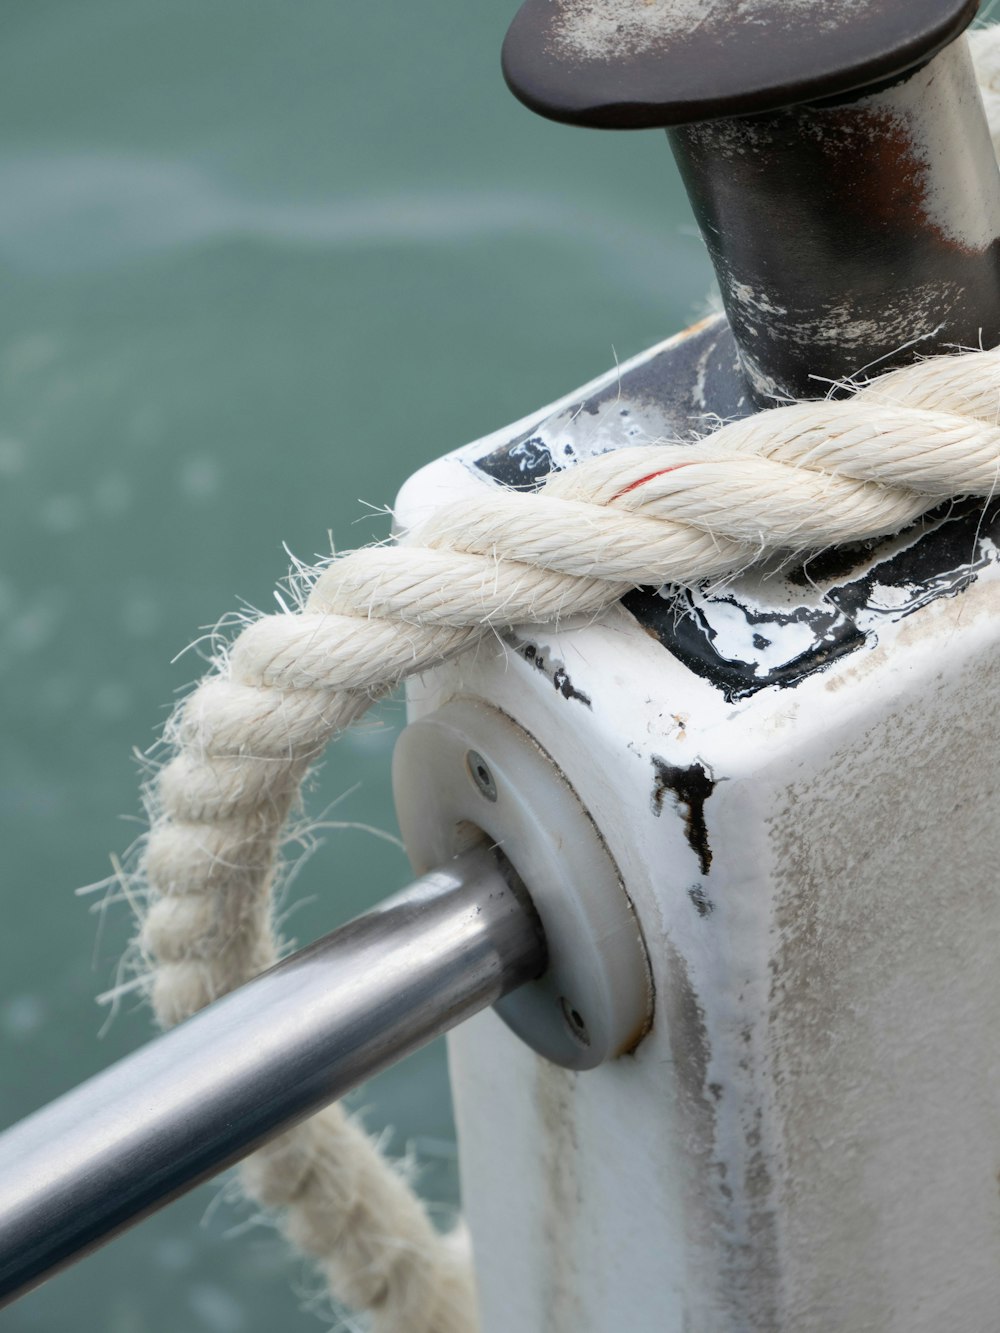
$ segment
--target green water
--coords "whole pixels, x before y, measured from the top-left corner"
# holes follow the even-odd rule
[[[0,1123],[7,1124],[146,1039],[148,1015],[129,998],[108,1028],[92,997],[112,985],[129,926],[123,905],[95,914],[73,888],[101,878],[138,830],[134,748],[148,747],[172,697],[199,672],[196,655],[174,656],[224,613],[247,602],[266,609],[288,562],[281,543],[304,556],[384,535],[387,521],[376,512],[418,465],[545,402],[688,321],[708,289],[707,266],[660,135],[604,136],[544,124],[514,103],[497,72],[500,41],[516,5],[448,0],[364,5],[338,0],[4,0],[0,47],[0,667],[0,839],[5,931],[0,938]],[[274,1333],[338,1326],[305,1270],[217,1184],[206,1186],[0,1315],[5,1333]],[[459,1194],[443,1052],[436,1047],[370,1085],[353,1100],[397,1150],[415,1150],[425,1193],[445,1217]],[[290,930],[306,941],[382,896],[407,877],[401,851],[356,829],[331,829],[296,881]],[[393,829],[387,770],[400,708],[331,752],[309,807],[333,820]]]

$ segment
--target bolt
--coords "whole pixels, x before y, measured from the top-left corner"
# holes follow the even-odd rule
[[[560,996],[560,1005],[563,1015],[574,1037],[584,1045],[590,1046],[590,1040],[584,1020],[579,1012],[565,996]]]
[[[490,802],[497,802],[497,788],[490,770],[482,756],[474,750],[470,750],[466,757],[466,762],[469,773],[475,785],[482,795]]]

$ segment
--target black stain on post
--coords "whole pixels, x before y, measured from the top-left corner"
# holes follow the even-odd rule
[[[657,817],[662,814],[665,796],[670,793],[679,809],[683,812],[687,839],[692,849],[698,857],[702,874],[708,874],[712,860],[712,852],[709,844],[704,809],[717,784],[703,764],[696,763],[686,767],[673,766],[655,755],[651,757],[654,770],[654,784],[651,803],[653,812]]]
[[[516,651],[530,664],[551,680],[554,687],[564,698],[578,701],[590,708],[592,702],[589,696],[575,687],[563,664],[547,658],[542,650],[532,643],[516,644]]]
[[[917,519],[903,534],[840,546],[785,570],[786,589],[794,597],[801,587],[823,593],[818,604],[757,605],[754,594],[744,599],[735,587],[705,596],[683,588],[635,589],[622,602],[642,626],[693,672],[719,689],[729,703],[745,699],[768,687],[791,688],[849,654],[877,641],[877,632],[857,626],[862,614],[895,624],[937,599],[960,595],[997,561],[996,548],[1000,541],[1000,501],[975,497],[949,502]],[[726,656],[718,632],[724,621],[744,620],[756,654],[781,641],[781,630],[794,624],[807,632],[811,645],[795,656],[769,664],[749,653],[750,660]],[[899,544],[910,533],[912,540]]]
[[[703,886],[695,885],[688,889],[688,895],[692,903],[701,917],[706,917],[714,911],[714,903],[707,895]]]

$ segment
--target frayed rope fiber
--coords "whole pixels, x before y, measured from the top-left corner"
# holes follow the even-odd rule
[[[785,406],[724,427],[698,443],[622,449],[553,475],[536,494],[508,491],[484,479],[480,497],[437,514],[396,545],[350,551],[315,572],[303,609],[261,618],[243,631],[214,670],[178,708],[165,733],[172,755],[148,790],[151,824],[139,873],[149,904],[139,935],[157,1017],[165,1027],[176,1023],[279,960],[271,901],[279,844],[303,777],[331,739],[405,678],[475,648],[485,638],[526,622],[557,622],[565,615],[597,615],[636,586],[698,582],[731,574],[774,552],[804,552],[895,532],[946,497],[994,494],[1000,474],[1000,351],[933,358],[884,376],[845,400]],[[472,1272],[460,1235],[440,1237],[403,1179],[339,1107],[331,1107],[255,1154],[244,1168],[245,1187],[260,1203],[283,1211],[287,1236],[321,1264],[335,1299],[370,1315],[375,1333],[471,1333],[477,1327]],[[996,110],[990,79],[1000,87],[1000,50],[993,29],[977,36],[976,54],[989,110]]]

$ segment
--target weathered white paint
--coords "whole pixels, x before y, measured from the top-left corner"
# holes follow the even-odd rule
[[[992,559],[964,594],[920,604],[903,620],[887,614],[869,644],[791,689],[769,688],[732,705],[620,611],[601,624],[518,631],[561,663],[591,706],[555,691],[551,678],[502,645],[434,672],[411,688],[411,710],[422,715],[457,693],[480,697],[511,714],[552,755],[598,823],[624,878],[644,933],[657,991],[653,1030],[634,1054],[589,1073],[571,1074],[532,1055],[490,1014],[450,1039],[465,1205],[477,1254],[485,1333],[776,1333],[981,1333],[997,1325],[1000,1302],[1000,968],[1000,821],[994,816],[1000,748],[995,655],[1000,629],[1000,582]],[[666,792],[656,813],[654,757],[679,768],[700,762],[717,783],[703,810],[713,859],[706,875],[685,833],[685,812]],[[475,485],[468,463],[515,433],[512,428],[433,465],[408,482],[397,507],[401,523]],[[777,591],[743,582],[740,595],[774,600]]]
[[[560,49],[582,61],[599,59],[623,53],[638,54],[660,50],[665,43],[702,30],[723,35],[737,23],[751,25],[773,19],[774,0],[645,0],[641,7],[625,0],[555,0],[558,12],[554,27]],[[784,0],[786,10],[808,19],[820,31],[837,27],[851,11],[859,8],[864,0],[841,0],[834,4],[817,5],[815,0]]]

